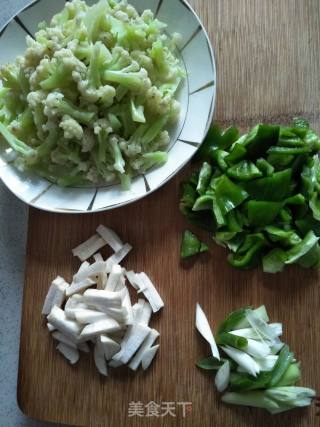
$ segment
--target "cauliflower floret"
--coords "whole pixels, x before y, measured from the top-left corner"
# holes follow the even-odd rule
[[[44,103],[42,102],[46,99],[47,95],[43,90],[38,90],[30,92],[29,93],[27,96],[27,102],[30,108],[33,109],[37,108],[38,105]]]
[[[77,58],[75,56],[71,50],[72,49],[64,48],[55,52],[53,61],[56,60],[65,66],[66,68],[75,73],[77,73],[81,76],[85,75],[87,68],[84,63],[83,63]]]
[[[141,19],[146,23],[150,23],[154,18],[154,15],[152,11],[150,9],[146,9],[146,11],[145,9],[141,15]]]
[[[176,123],[179,118],[180,113],[181,109],[181,105],[180,104],[177,100],[173,99],[171,103],[171,110],[170,112],[169,123],[172,124]]]
[[[152,59],[144,52],[139,50],[135,50],[131,52],[131,56],[139,65],[141,67],[147,70],[148,73],[151,78],[154,72],[154,68]]]
[[[163,96],[162,92],[155,86],[153,86],[147,91],[146,96],[146,102],[147,106],[150,111],[151,112],[155,114],[162,115],[166,114],[170,111],[172,102],[172,98],[168,95]]]
[[[44,113],[47,117],[52,118],[50,117],[55,117],[57,114],[56,108],[58,103],[63,100],[64,96],[62,93],[58,92],[53,92],[48,94],[47,98],[43,101],[44,105]]]
[[[106,107],[113,105],[114,98],[116,94],[116,91],[114,87],[110,85],[106,85],[102,86],[97,89],[90,87],[88,80],[80,80],[77,85],[78,89],[81,94],[82,99],[89,103],[94,103],[100,100],[104,105]]]
[[[114,17],[118,19],[123,22],[127,22],[129,21],[129,17],[128,14],[121,10],[119,10],[114,13]]]
[[[101,118],[94,122],[93,126],[94,134],[97,135],[101,132],[103,131],[107,134],[109,134],[113,132],[113,130],[108,121],[106,118]]]
[[[139,154],[140,154],[142,150],[141,145],[135,142],[130,143],[130,142],[123,140],[119,143],[120,148],[125,154],[128,157],[134,157]]]
[[[60,27],[50,27],[50,26],[43,29],[42,29],[36,33],[36,40],[41,39],[47,40],[46,41],[46,45],[49,51],[53,52],[60,49],[65,46],[64,45],[65,35]]]
[[[28,36],[27,35],[26,40],[27,48],[25,52],[23,64],[23,68],[27,68],[31,67],[35,68],[39,63],[44,56],[48,54],[48,50],[46,45],[42,44]]]
[[[67,139],[73,139],[80,140],[82,139],[84,134],[82,126],[75,120],[71,117],[68,115],[64,115],[59,125],[59,127],[63,129],[64,133],[64,138]]]
[[[170,137],[168,131],[162,131],[156,139],[152,144],[152,148],[154,151],[163,150],[167,149],[170,142]]]
[[[41,81],[43,81],[48,75],[50,67],[50,59],[45,57],[41,60],[39,64],[31,75],[29,81],[31,90],[35,90],[39,88],[40,86]]]
[[[91,167],[86,174],[86,177],[90,182],[97,183],[99,179],[99,174],[96,168],[95,167]]]
[[[130,161],[130,166],[131,166],[133,170],[137,170],[137,171],[142,169],[144,166],[144,160],[141,158],[136,158],[138,159],[134,159]]]
[[[87,128],[85,128],[83,132],[83,137],[81,142],[82,146],[82,152],[90,152],[93,148],[96,143],[96,140],[94,134],[91,129]]]
[[[137,11],[133,6],[128,4],[126,8],[126,12],[129,17],[129,18],[134,19],[136,19],[139,15]]]

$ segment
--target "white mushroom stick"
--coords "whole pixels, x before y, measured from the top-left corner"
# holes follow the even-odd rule
[[[118,251],[124,246],[123,243],[117,234],[112,230],[102,225],[99,225],[96,231],[111,248],[116,252]]]
[[[56,331],[52,333],[52,337],[56,340],[65,344],[72,348],[77,349],[77,346],[74,341],[69,338],[63,334],[59,331]]]
[[[81,271],[77,272],[73,277],[73,282],[75,283],[83,281],[83,280],[97,276],[102,273],[106,271],[106,265],[104,261],[99,261],[92,264],[85,268]]]
[[[81,343],[79,343],[77,347],[78,347],[79,351],[86,352],[84,353],[88,353],[90,352],[90,348],[88,344],[85,342]]]
[[[125,307],[127,312],[127,317],[126,324],[129,325],[133,324],[134,323],[132,307],[130,295],[128,289],[125,287],[124,286],[125,293],[122,304],[123,304],[123,307]]]
[[[114,264],[111,269],[111,271],[107,280],[105,290],[111,291],[115,291],[118,283],[120,279],[123,275],[123,271],[122,267],[118,264]]]
[[[133,271],[126,271],[126,273],[125,274],[129,282],[134,288],[134,289],[139,290],[139,286],[136,282],[136,273]]]
[[[121,361],[116,360],[112,360],[109,362],[109,366],[115,368],[117,368],[124,365],[123,364]]]
[[[61,342],[60,342],[56,348],[70,363],[70,364],[74,364],[78,362],[80,356],[78,350],[71,347]]]
[[[110,333],[120,330],[121,328],[120,324],[115,320],[110,318],[111,319],[102,320],[85,326],[80,335],[81,340],[82,339],[88,340],[91,338],[101,334]]]
[[[116,320],[119,323],[123,325],[127,324],[128,314],[127,310],[125,307],[117,308],[107,308],[101,307],[101,309],[107,316],[112,318]]]
[[[159,336],[159,332],[154,329],[151,329],[151,330],[143,342],[141,346],[133,358],[128,366],[133,370],[137,370],[137,369],[142,361],[142,360],[147,352],[152,346],[155,341]]]
[[[69,285],[62,277],[58,276],[53,281],[50,287],[43,306],[42,313],[42,314],[47,315],[49,314],[53,306],[57,305],[55,306],[61,307],[65,299],[66,293],[67,288],[68,289]]]
[[[123,291],[117,292],[112,292],[111,291],[90,289],[85,291],[83,295],[85,303],[96,306],[94,305],[109,307],[121,307],[124,295]]]
[[[81,295],[75,294],[70,297],[67,301],[64,309],[66,316],[70,319],[75,320],[75,312],[80,309],[87,309],[88,305],[84,303],[83,296]]]
[[[51,311],[47,318],[49,322],[54,326],[61,332],[68,337],[77,339],[81,333],[82,327],[76,322],[67,318],[63,310],[56,306],[54,306]]]
[[[144,370],[148,369],[154,358],[159,348],[159,345],[156,345],[147,350],[142,360],[142,366],[143,370]]]
[[[118,353],[113,356],[113,360],[118,360],[125,364],[127,363],[138,349],[150,331],[150,328],[144,325],[139,324],[135,324],[129,326],[126,333],[124,338],[121,344],[121,349]]]
[[[143,299],[139,299],[137,303],[133,305],[133,315],[135,323],[141,323],[148,326],[152,313],[152,308],[150,304],[146,301]]]
[[[110,257],[106,260],[106,267],[108,274],[111,270],[113,265],[116,264],[120,264],[120,263],[127,255],[132,249],[132,247],[130,244],[126,243],[120,250],[116,252]]]
[[[94,358],[95,364],[98,370],[102,375],[107,376],[107,363],[104,354],[103,348],[99,339],[97,341],[94,348]]]
[[[97,279],[97,288],[98,290],[102,290],[105,289],[107,283],[108,275],[106,271],[100,274]]]
[[[89,258],[103,247],[107,244],[106,243],[105,240],[101,238],[98,234],[95,234],[86,241],[81,244],[72,250],[73,255],[78,257],[81,261],[84,261]]]
[[[105,320],[109,317],[106,314],[95,310],[87,309],[76,309],[75,312],[75,318],[78,323],[83,324],[89,324],[94,323],[101,320]]]
[[[104,260],[101,253],[100,252],[95,254],[94,253],[93,257],[95,261],[95,262],[99,262],[104,261]]]
[[[88,278],[78,282],[72,282],[72,283],[69,287],[66,292],[67,297],[69,297],[73,295],[78,293],[82,293],[84,291],[88,288],[96,284],[96,281],[93,280],[89,278]]]
[[[152,308],[153,312],[156,312],[160,310],[164,305],[164,303],[156,289],[154,285],[148,276],[143,272],[137,275],[140,280],[142,285],[140,289],[144,294],[146,298],[149,302]]]
[[[101,345],[102,345],[105,357],[108,361],[111,360],[114,355],[119,352],[121,347],[120,344],[115,341],[109,337],[104,335],[101,335],[100,337]]]
[[[91,265],[90,264],[88,261],[83,261],[85,262],[82,262],[77,272],[77,273],[82,271]]]
[[[49,323],[47,323],[47,327],[50,333],[51,332],[53,331],[56,330],[56,327]]]

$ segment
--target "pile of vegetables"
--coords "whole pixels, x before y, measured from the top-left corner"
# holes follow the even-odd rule
[[[100,224],[97,229],[97,233],[73,250],[73,254],[79,258],[82,262],[79,269],[74,275],[71,284],[67,283],[65,279],[59,276],[53,280],[43,305],[42,314],[47,316],[47,326],[54,340],[58,341],[57,350],[73,365],[78,362],[81,352],[91,352],[89,348],[93,346],[95,364],[101,375],[108,376],[108,366],[115,368],[128,364],[129,368],[135,371],[141,366],[145,370],[149,367],[158,350],[159,345],[153,345],[159,336],[159,332],[149,326],[152,314],[160,310],[164,304],[152,281],[144,272],[138,273],[126,270],[119,265],[132,248],[128,243],[124,244],[114,231]],[[127,279],[130,284],[139,294],[143,294],[145,298],[139,298],[137,302],[132,305],[129,290],[126,285]],[[106,245],[110,246],[114,252],[110,257],[104,260],[99,250]],[[87,260],[92,257],[94,261],[90,264]]]
[[[166,150],[170,140],[167,128],[179,118],[180,106],[174,97],[184,74],[176,55],[176,44],[179,40],[179,35],[168,36],[165,32],[166,24],[154,18],[151,10],[146,10],[140,15],[127,1],[101,0],[89,8],[85,1],[74,0],[66,3],[64,9],[52,18],[49,24],[41,23],[34,39],[28,36],[26,52],[13,63],[0,67],[0,134],[2,142],[13,149],[16,155],[15,164],[21,170],[30,170],[61,186],[81,185],[120,181],[124,188],[129,188],[132,176],[143,173],[152,166],[161,165],[167,161]]]
[[[273,414],[279,413],[299,407],[309,406],[315,396],[315,391],[309,388],[294,386],[301,377],[300,364],[287,346],[279,338],[282,334],[282,323],[269,323],[268,315],[264,306],[254,309],[249,307],[237,310],[229,314],[219,326],[215,338],[214,337],[208,321],[201,307],[197,303],[196,312],[196,326],[198,330],[210,345],[212,356],[201,360],[196,364],[200,369],[216,371],[215,380],[216,389],[220,392],[228,391],[224,393],[221,400],[226,403],[262,408]]]
[[[262,264],[264,272],[274,273],[282,271],[286,264],[298,264],[303,267],[318,267],[320,260],[320,247],[318,243],[320,235],[320,163],[318,155],[320,147],[320,139],[304,119],[295,119],[290,127],[258,124],[247,134],[241,136],[234,126],[222,132],[218,126],[212,127],[198,153],[198,159],[203,161],[202,165],[183,186],[183,192],[180,204],[181,211],[191,223],[212,233],[216,242],[228,248],[231,252],[228,259],[232,266],[242,269],[250,269]]]

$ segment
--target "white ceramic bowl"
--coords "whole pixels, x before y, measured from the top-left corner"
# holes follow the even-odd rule
[[[151,9],[157,18],[168,24],[167,31],[170,33],[177,32],[181,34],[183,41],[180,51],[181,60],[186,70],[187,76],[177,96],[182,106],[179,122],[170,132],[171,141],[169,151],[168,161],[164,166],[150,170],[144,175],[134,177],[130,191],[122,191],[118,184],[93,188],[61,188],[33,174],[20,172],[8,161],[8,157],[4,149],[0,150],[0,177],[5,185],[18,197],[31,206],[51,212],[80,213],[100,211],[115,208],[132,202],[142,198],[159,188],[176,174],[191,158],[195,153],[203,140],[212,120],[215,102],[216,84],[216,72],[213,52],[206,32],[197,15],[185,0],[128,0],[140,12],[146,9]],[[7,23],[0,33],[0,64],[10,62],[25,51],[25,35],[36,33],[38,23],[42,21],[49,21],[53,15],[63,8],[65,0],[37,0],[29,6],[21,11]],[[93,4],[96,0],[90,0],[87,4]]]

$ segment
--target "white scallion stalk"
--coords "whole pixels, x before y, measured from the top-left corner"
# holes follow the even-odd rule
[[[279,341],[275,343],[270,347],[271,353],[275,355],[276,354],[281,350],[284,345],[284,343],[279,340]]]
[[[215,341],[214,336],[206,316],[201,307],[199,303],[197,303],[196,308],[196,327],[199,332],[203,337],[209,344],[211,348],[212,355],[219,360],[220,360],[220,356],[218,348]]]
[[[247,339],[248,343],[247,347],[244,351],[250,355],[256,357],[263,358],[267,356],[271,353],[270,347],[266,344],[264,342],[260,342],[252,339]]]
[[[268,372],[272,370],[273,369],[278,358],[278,356],[276,355],[269,355],[263,358],[254,358],[255,361],[258,365],[261,371],[265,371]],[[239,365],[237,368],[238,373],[239,372],[247,372],[244,370]]]
[[[152,362],[159,348],[159,345],[155,345],[147,350],[144,355],[142,361],[142,369],[144,370],[148,369]]]
[[[218,370],[215,377],[215,383],[216,387],[219,392],[223,392],[228,386],[230,379],[230,364],[228,360],[224,362],[224,363]]]
[[[282,323],[271,323],[270,322],[269,327],[273,329],[274,333],[277,337],[281,336],[283,333],[283,328]]]
[[[259,366],[256,362],[251,356],[244,352],[232,347],[228,346],[222,346],[223,351],[233,360],[240,366],[248,373],[256,377],[260,370]]]
[[[269,322],[269,319],[265,306],[263,305],[254,310],[246,310],[254,313],[256,318],[258,318],[265,322]],[[234,329],[241,329],[251,327],[251,325],[246,317],[243,320],[238,323]]]
[[[86,241],[81,244],[72,250],[73,255],[78,257],[81,261],[85,261],[97,252],[103,247],[107,244],[106,243],[105,240],[101,238],[98,234],[95,234]]]
[[[116,252],[120,250],[124,245],[120,238],[119,237],[114,231],[109,228],[102,225],[99,225],[96,231],[111,248]]]

